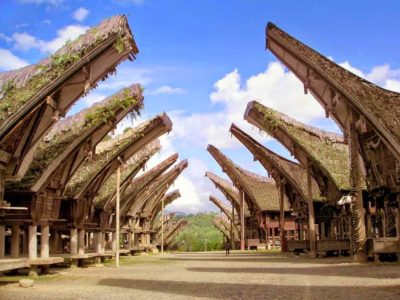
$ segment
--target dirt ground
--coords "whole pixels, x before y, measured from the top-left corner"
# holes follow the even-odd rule
[[[17,283],[12,283],[13,278],[7,277],[0,278],[0,299],[94,299],[98,300],[107,299],[194,299],[198,298],[219,299],[361,299],[400,299],[400,265],[396,263],[386,264],[354,264],[347,258],[320,258],[314,259],[276,253],[233,253],[227,258],[223,252],[211,252],[213,253],[171,254],[123,258],[120,269],[116,269],[110,264],[101,267],[55,269],[53,275],[36,277],[34,288],[20,288]]]

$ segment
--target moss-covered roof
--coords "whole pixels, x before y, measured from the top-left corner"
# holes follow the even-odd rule
[[[210,195],[209,198],[209,200],[213,203],[229,218],[231,218],[232,212],[232,206],[229,207],[229,206],[220,200],[216,197],[212,195]],[[237,212],[235,212],[235,215],[237,215]]]
[[[332,85],[356,107],[360,109],[373,124],[382,126],[394,139],[393,140],[399,149],[400,139],[400,94],[383,89],[341,67],[328,58],[294,38],[282,30],[272,23],[268,23],[267,28],[267,39],[274,39],[283,47],[288,48],[292,55],[298,56],[303,61],[329,81]]]
[[[229,202],[234,201],[234,204],[235,202],[237,208],[240,207],[240,197],[238,189],[230,182],[215,174],[211,172],[206,172],[205,176],[209,178],[222,193],[223,193]],[[245,201],[244,206],[244,212],[245,216],[249,216],[250,214],[249,210]]]
[[[30,167],[20,182],[9,182],[6,189],[13,190],[29,190],[43,174],[46,170],[60,155],[66,151],[73,151],[72,146],[76,139],[83,136],[89,138],[91,134],[95,133],[95,130],[105,123],[111,123],[114,125],[116,114],[132,106],[132,118],[142,107],[142,100],[141,87],[133,84],[130,88],[126,88],[89,108],[86,109],[57,123],[39,145],[36,151]]]
[[[159,196],[163,195],[178,177],[188,165],[188,160],[183,160],[176,165],[170,170],[164,173],[155,180],[149,184],[147,188],[141,191],[135,195],[129,195],[130,199],[134,199],[129,210],[129,214],[133,216],[139,213],[143,208],[147,201],[151,198],[153,194],[157,194]]]
[[[262,211],[279,211],[279,197],[276,185],[273,179],[261,176],[243,169],[234,163],[215,147],[210,144],[207,149],[214,158],[235,184],[240,186],[245,192],[260,209]],[[288,210],[288,205],[285,203],[285,209]]]
[[[85,55],[112,37],[115,38],[113,46],[121,54],[125,53],[126,58],[134,59],[138,51],[127,21],[125,16],[118,15],[102,21],[99,25],[88,30],[73,41],[68,42],[54,54],[35,65],[30,66],[17,70],[5,72],[0,75],[0,127],[6,124],[10,117],[23,107],[32,102],[38,101],[39,93],[54,85],[58,78],[64,74],[68,73],[74,66],[78,62],[85,57]],[[105,74],[102,79],[108,78],[108,74]],[[111,67],[110,73],[114,71]],[[96,86],[94,82],[91,87]]]
[[[350,190],[349,146],[345,144],[341,135],[324,131],[314,127],[308,126],[291,118],[286,115],[264,106],[257,102],[251,102],[248,107],[248,111],[254,109],[261,113],[263,119],[252,123],[279,140],[280,136],[277,134],[277,130],[282,130],[290,139],[293,145],[302,149],[313,163],[313,165],[318,167],[324,175],[331,179],[339,190]],[[296,156],[296,151],[292,154]]]
[[[173,191],[165,194],[163,197],[164,197],[164,207],[165,207],[170,204],[177,199],[181,197],[181,195],[178,189],[177,189]],[[158,215],[162,208],[162,202],[160,201],[157,203],[156,203],[152,211],[151,212],[152,218],[154,218]]]
[[[305,201],[307,198],[307,173],[305,168],[299,164],[282,157],[274,152],[263,146],[235,125],[233,124],[230,130],[233,135],[241,141],[244,145],[272,176],[274,176],[274,170],[278,171],[280,176],[286,179],[286,181],[291,183],[303,198]],[[312,185],[313,199],[316,201],[322,201],[317,183],[312,178]],[[270,166],[274,166],[272,170]]]
[[[121,214],[127,213],[129,209],[129,205],[131,198],[139,194],[143,190],[154,180],[164,172],[174,163],[175,163],[178,158],[178,154],[173,154],[166,159],[138,177],[133,179],[127,187],[121,196]]]
[[[126,162],[125,167],[121,171],[121,183],[133,178],[140,170],[152,156],[158,152],[161,148],[160,142],[161,141],[157,140],[149,144]],[[116,189],[116,174],[109,177],[102,187],[100,189],[98,194],[93,201],[96,206],[101,207],[115,195]]]

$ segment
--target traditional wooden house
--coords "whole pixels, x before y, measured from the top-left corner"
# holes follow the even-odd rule
[[[169,222],[167,228],[165,228],[164,237],[164,249],[169,249],[172,245],[174,239],[185,227],[189,225],[188,221],[185,219],[180,219],[176,221]],[[157,240],[157,244],[161,244],[162,243],[161,232],[158,232],[156,240]]]
[[[231,212],[230,220],[232,223],[232,227],[235,226],[240,233],[240,214],[239,216],[240,208],[240,197],[238,189],[230,182],[218,176],[211,172],[206,172],[205,176],[209,178],[211,182],[213,182],[216,188],[220,190],[221,192],[230,203],[233,208]],[[251,223],[250,221],[251,215],[246,203],[244,203],[244,211],[245,223]],[[233,236],[233,230],[231,232],[232,236],[231,239],[232,244],[230,248],[235,249],[236,247]]]
[[[241,232],[241,249],[244,250],[245,242],[245,236],[244,225],[247,225],[246,235],[248,248],[256,246],[262,241],[266,241],[266,230],[275,230],[275,228],[266,228],[266,219],[269,218],[273,219],[278,218],[280,210],[278,192],[276,185],[273,179],[267,178],[245,170],[236,165],[216,148],[210,144],[207,149],[230,178],[239,191],[241,202],[240,208]],[[288,206],[285,200],[283,200],[283,209],[287,216],[286,230],[294,231],[294,222],[290,217],[288,210]],[[246,202],[252,217],[249,224],[244,224],[244,202]]]
[[[213,203],[220,209],[222,214],[225,215],[227,219],[230,224],[229,228],[229,232],[231,232],[232,236],[227,238],[230,240],[232,239],[235,241],[233,237],[234,231],[239,232],[240,232],[240,227],[238,226],[239,222],[239,217],[238,219],[239,214],[235,210],[234,206],[229,207],[222,201],[216,197],[210,194],[209,199],[212,203]]]
[[[163,197],[164,198],[163,201],[164,207],[170,204],[177,199],[181,197],[180,191],[177,189],[165,194]],[[162,201],[158,201],[157,203],[154,203],[154,205],[149,214],[150,216],[150,220],[154,221],[162,209]]]
[[[61,121],[51,130],[37,148],[32,163],[23,178],[18,182],[7,182],[5,194],[9,202],[16,207],[27,207],[29,210],[18,210],[7,214],[2,221],[4,225],[9,225],[17,234],[22,228],[24,237],[23,250],[29,257],[30,261],[37,259],[37,225],[41,226],[40,244],[41,248],[40,255],[42,264],[49,256],[49,226],[58,219],[59,215],[61,199],[67,184],[75,172],[86,158],[91,156],[96,146],[118,122],[128,114],[139,110],[142,105],[141,89],[139,85],[133,85],[95,105]],[[11,245],[13,256],[17,256],[20,242],[19,237]],[[53,230],[52,237],[57,234]]]
[[[164,195],[170,187],[188,165],[187,160],[183,160],[171,169],[172,170],[167,171],[149,184],[146,189],[135,195],[129,195],[130,206],[128,210],[127,215],[133,219],[136,224],[136,233],[140,234],[141,238],[141,246],[151,247],[151,222],[150,215],[143,215],[142,211],[149,202],[151,202],[153,197],[156,197],[157,203]]]
[[[348,250],[349,246],[349,239],[348,230],[350,226],[350,219],[341,215],[342,218],[335,228],[336,230],[333,240],[329,239],[320,239],[320,237],[326,235],[324,226],[319,225],[330,217],[325,214],[331,210],[326,211],[324,208],[326,203],[325,199],[321,194],[317,182],[310,175],[305,168],[298,163],[289,160],[266,148],[233,124],[231,128],[231,133],[240,140],[253,155],[255,160],[258,160],[268,172],[275,180],[282,195],[284,194],[288,200],[292,211],[296,219],[296,230],[295,239],[288,241],[288,249],[297,251],[310,249],[310,241],[315,238],[315,252],[320,253],[322,252]],[[311,210],[309,209],[310,199],[312,200],[312,205]],[[310,212],[316,218],[309,218]],[[282,241],[286,238],[281,236]]]
[[[128,235],[127,239],[128,241],[128,247],[131,251],[146,250],[140,246],[141,234],[141,228],[139,228],[139,219],[135,219],[128,214],[130,207],[136,196],[146,191],[151,183],[159,177],[171,166],[178,160],[178,154],[174,154],[169,157],[152,168],[140,176],[131,180],[125,180],[121,185],[121,208],[120,212],[122,228]],[[110,197],[107,203],[111,203],[110,207],[106,209],[111,213],[116,199]],[[114,227],[112,218],[109,223],[109,227]]]
[[[291,36],[270,22],[266,27],[267,46],[304,84],[304,93],[310,92],[325,109],[326,115],[332,117],[344,133],[345,139],[349,144],[350,154],[351,201],[353,220],[353,250],[356,260],[364,261],[369,251],[377,256],[382,253],[400,253],[399,192],[400,132],[396,122],[400,116],[398,105],[400,94],[383,89],[348,71]],[[362,192],[365,177],[369,196],[364,198]],[[369,222],[370,217],[365,217],[373,214],[373,209],[377,211],[375,222]],[[367,239],[371,242],[367,248]]]
[[[34,65],[0,74],[1,103],[0,108],[0,148],[1,152],[0,161],[0,207],[8,207],[3,201],[4,182],[6,178],[16,180],[21,179],[27,170],[33,157],[35,151],[42,138],[54,123],[58,121],[60,116],[64,116],[73,103],[92,88],[96,86],[98,81],[106,79],[110,74],[114,73],[117,65],[125,59],[133,60],[138,51],[126,18],[125,16],[114,16],[104,21],[99,25],[90,29],[85,33],[61,48],[51,56]]]
[[[307,178],[313,178],[318,185],[320,193],[326,200],[318,215],[320,229],[319,237],[324,240],[328,239],[332,241],[333,250],[338,247],[334,244],[339,243],[342,248],[343,240],[334,243],[337,238],[337,228],[342,226],[349,220],[349,203],[346,207],[338,206],[338,201],[350,192],[350,181],[349,150],[348,146],[340,135],[333,133],[324,131],[314,127],[308,126],[270,108],[266,107],[254,101],[248,104],[245,114],[245,119],[260,129],[265,131],[285,146],[289,151],[303,166],[310,174]],[[311,237],[311,252],[315,252],[315,235]],[[350,245],[348,240],[346,244]]]
[[[233,241],[235,244],[240,244],[240,231],[239,231],[235,228],[231,229],[230,223],[231,223],[229,219],[224,215],[218,215],[220,216],[215,216],[212,221],[213,225],[223,234],[225,242],[229,240],[230,242],[233,237]],[[233,232],[233,234],[230,233]]]
[[[63,217],[68,223],[70,227],[70,253],[73,255],[79,252],[83,254],[85,250],[85,229],[96,232],[95,247],[97,253],[104,252],[105,236],[105,228],[101,228],[108,222],[101,222],[100,218],[107,219],[109,218],[103,214],[100,215],[101,211],[95,209],[94,200],[98,194],[101,187],[116,170],[120,164],[124,164],[131,157],[137,153],[149,143],[153,141],[163,134],[171,130],[172,124],[167,115],[162,114],[147,121],[136,128],[128,130],[123,134],[109,141],[101,143],[96,149],[96,154],[82,164],[72,177],[65,190],[65,200],[60,204],[66,206],[62,211],[68,214]]]

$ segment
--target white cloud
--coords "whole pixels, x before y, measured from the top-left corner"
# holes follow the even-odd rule
[[[48,19],[44,19],[46,20],[41,21],[41,24],[46,25],[51,25],[52,23],[52,21]]]
[[[12,42],[13,39],[5,34],[0,32],[0,40],[2,40],[8,43]]]
[[[35,5],[45,4],[53,6],[57,6],[63,3],[65,1],[63,0],[16,0],[19,2],[23,4],[37,4]]]
[[[4,71],[8,70],[17,69],[25,66],[28,65],[28,62],[14,55],[11,51],[6,49],[0,48],[0,70]]]
[[[149,93],[153,95],[164,94],[182,94],[187,93],[185,92],[187,91],[182,88],[176,87],[172,87],[168,85],[164,85],[159,87],[154,90],[149,92]]]
[[[354,67],[347,61],[346,62],[339,64],[343,67],[357,75],[382,87],[393,91],[400,92],[400,69],[391,69],[390,65],[386,64],[378,66],[373,67],[369,73],[365,73],[362,71]]]
[[[90,93],[78,101],[82,101],[81,100],[89,107],[96,103],[101,101],[105,99],[107,97],[104,95],[96,92],[92,92]]]
[[[57,37],[54,39],[44,43],[42,51],[50,53],[53,53],[63,46],[68,40],[73,40],[79,36],[79,35],[84,34],[89,27],[85,26],[77,25],[69,25],[57,31]]]
[[[52,40],[48,41],[41,40],[25,32],[21,33],[17,32],[12,35],[12,38],[14,42],[14,48],[19,50],[26,51],[33,49],[37,49],[43,52],[48,53],[53,53],[63,46],[68,40],[73,40],[85,32],[90,27],[78,25],[69,25],[57,31],[57,37]]]
[[[35,37],[25,32],[19,33],[17,32],[12,35],[13,40],[14,40],[15,45],[14,43],[14,48],[18,50],[26,51],[35,48],[39,49],[44,46],[45,43],[43,41],[39,40]]]
[[[76,21],[81,22],[89,15],[89,10],[88,10],[83,7],[81,7],[79,8],[73,12],[73,17]]]

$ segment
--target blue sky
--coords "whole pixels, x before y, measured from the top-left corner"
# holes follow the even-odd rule
[[[230,123],[234,121],[260,141],[282,154],[288,155],[280,145],[248,126],[242,119],[245,105],[249,101],[255,99],[309,124],[336,131],[337,127],[329,120],[324,119],[322,110],[313,98],[302,94],[302,85],[278,63],[271,53],[265,51],[265,26],[268,21],[272,21],[291,34],[359,75],[389,89],[400,90],[400,20],[399,16],[400,6],[396,1],[288,1],[244,1],[201,0],[197,1],[179,0],[120,0],[102,1],[32,0],[1,0],[0,5],[0,72],[34,62],[48,55],[67,38],[81,33],[89,26],[96,25],[103,19],[116,14],[126,14],[140,51],[136,61],[122,64],[118,70],[117,76],[109,80],[72,108],[73,113],[133,82],[141,82],[146,89],[144,117],[148,117],[164,111],[170,115],[175,124],[173,133],[163,139],[164,150],[151,164],[155,163],[173,151],[178,151],[181,158],[189,158],[190,166],[176,184],[183,192],[183,197],[170,209],[197,211],[213,209],[206,197],[211,192],[220,196],[204,177],[205,169],[221,174],[220,169],[205,150],[207,143],[213,143],[240,165],[260,174],[266,173],[257,163],[253,163],[251,155],[232,138],[228,131]]]

